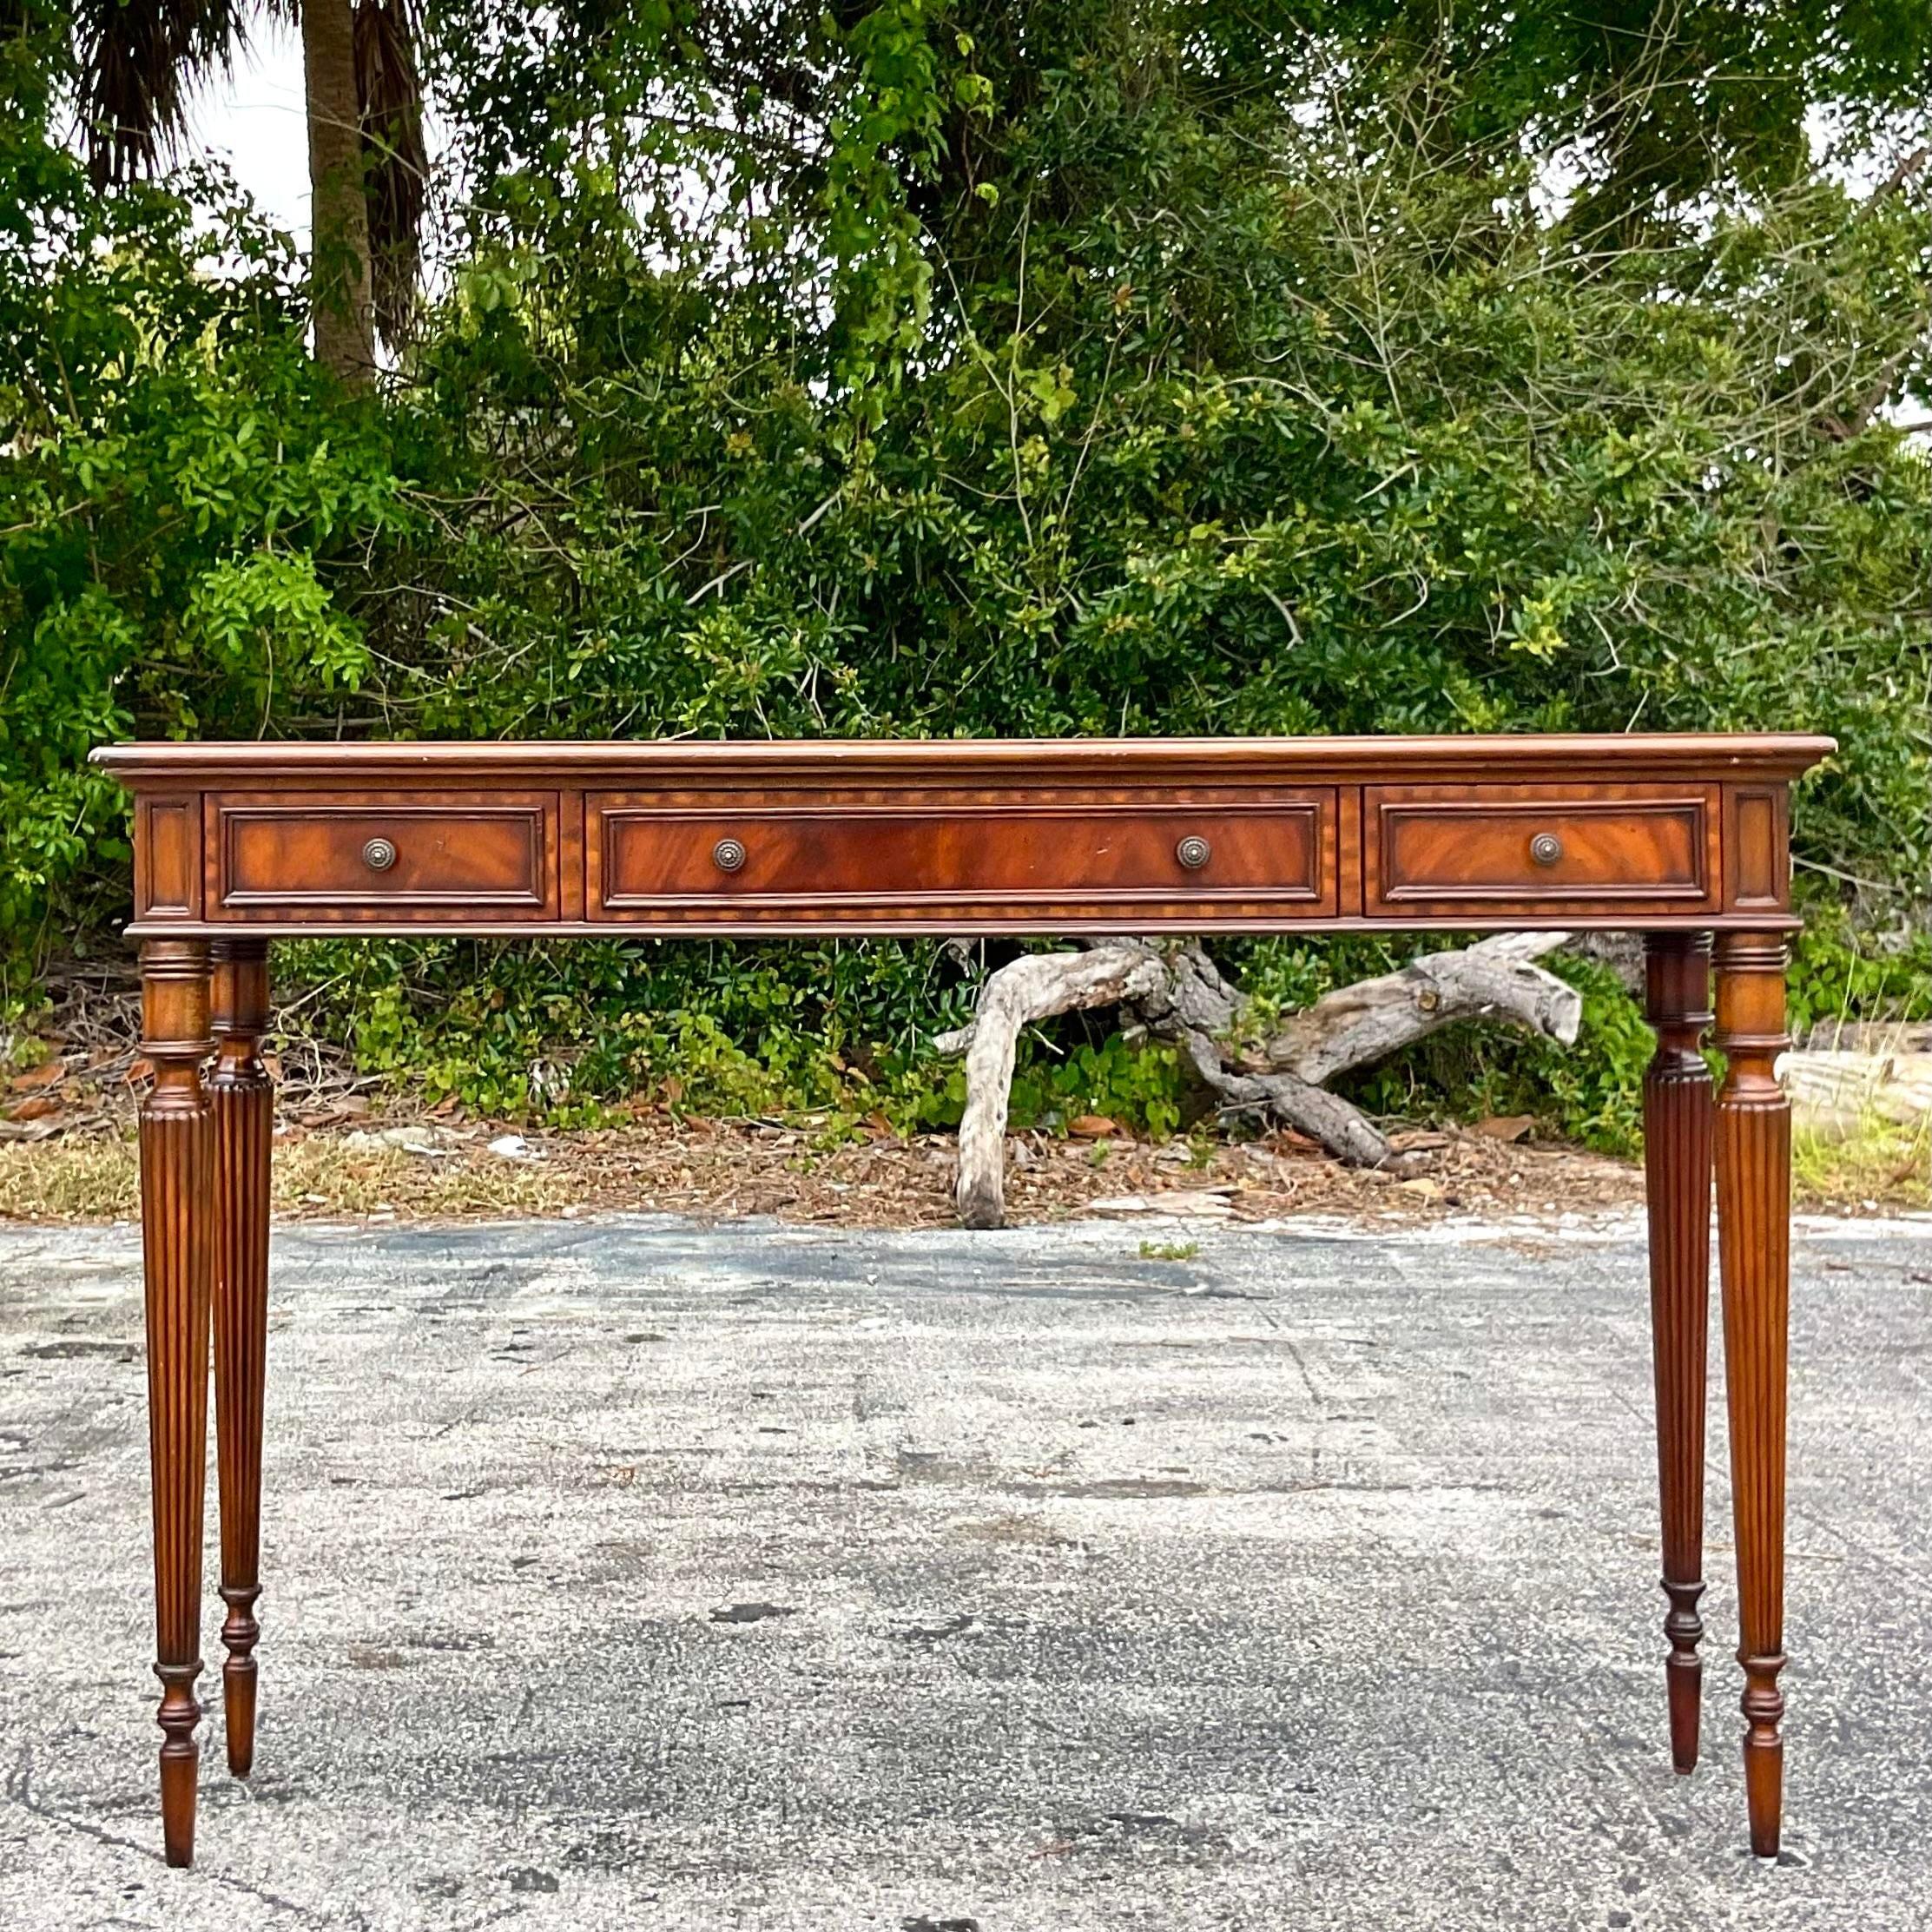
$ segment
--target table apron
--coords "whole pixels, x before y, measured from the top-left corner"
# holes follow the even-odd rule
[[[1034,784],[1018,775],[1001,785],[587,787],[528,781],[512,786],[135,785],[135,938],[327,933],[603,936],[645,930],[696,937],[1043,935],[1137,932],[1319,933],[1542,929],[1790,931],[1787,786],[1780,781],[1627,774],[1602,761],[1568,778],[1471,784],[1196,782],[1169,787]]]

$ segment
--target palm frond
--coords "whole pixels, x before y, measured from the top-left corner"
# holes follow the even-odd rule
[[[81,105],[90,171],[97,183],[129,181],[154,168],[162,149],[175,142],[185,129],[185,101],[194,84],[215,70],[227,71],[245,39],[243,9],[235,0],[81,0],[75,10],[75,30],[81,56]]]
[[[408,337],[413,321],[419,272],[427,159],[422,125],[422,93],[413,51],[414,27],[405,0],[360,0],[355,10],[353,28],[371,254],[372,293],[377,326],[391,346],[398,346]]]

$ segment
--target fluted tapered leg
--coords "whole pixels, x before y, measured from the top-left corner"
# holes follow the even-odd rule
[[[141,1114],[140,1146],[157,1631],[156,1673],[164,1689],[156,1718],[164,1734],[160,1765],[165,1855],[171,1866],[192,1862],[198,1755],[201,1585],[211,1283],[212,1121],[198,1066],[209,1051],[209,955],[205,941],[156,940],[142,947],[143,1052],[155,1072]]]
[[[1646,942],[1647,1014],[1658,1040],[1644,1086],[1645,1146],[1650,1243],[1650,1281],[1662,1534],[1662,1586],[1670,1604],[1663,1625],[1669,1645],[1666,1675],[1672,1758],[1679,1773],[1691,1772],[1698,1757],[1702,1665],[1697,1649],[1704,1631],[1698,1606],[1705,1587],[1702,1573],[1712,1157],[1712,1082],[1699,1045],[1709,1025],[1711,939],[1704,934],[1651,934]]]
[[[1730,934],[1718,946],[1717,1043],[1728,1058],[1728,1070],[1718,1098],[1716,1157],[1723,1303],[1741,1637],[1738,1656],[1745,1674],[1744,1755],[1752,1849],[1761,1856],[1775,1856],[1779,1846],[1784,1701],[1777,1680],[1786,1661],[1783,1649],[1787,1339],[1789,1275],[1790,1109],[1772,1068],[1789,1042],[1785,1029],[1785,943],[1781,934]]]
[[[260,1496],[267,1292],[269,1160],[273,1126],[273,1089],[259,1049],[267,1014],[267,944],[262,940],[216,940],[213,951],[213,1023],[217,1058],[206,1084],[214,1123],[214,1372],[220,1504],[221,1596],[225,1605],[223,1691],[227,1761],[234,1776],[247,1776],[253,1763],[256,1699]]]

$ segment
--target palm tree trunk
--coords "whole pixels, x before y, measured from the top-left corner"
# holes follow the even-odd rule
[[[352,387],[367,386],[374,364],[369,228],[364,185],[354,48],[353,0],[300,0],[300,21],[305,65],[309,168],[312,192],[315,359]]]

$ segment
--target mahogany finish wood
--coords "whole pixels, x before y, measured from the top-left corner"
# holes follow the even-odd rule
[[[1693,1770],[1698,1757],[1702,1666],[1697,1648],[1704,1632],[1698,1606],[1705,1588],[1702,1570],[1712,1163],[1712,1082],[1700,1045],[1710,1025],[1711,941],[1704,934],[1651,934],[1646,944],[1646,1012],[1658,1039],[1644,1085],[1644,1134],[1650,1242],[1650,1274],[1663,1553],[1662,1587],[1671,1604],[1663,1625],[1670,1645],[1666,1671],[1672,1761],[1680,1774]]]
[[[1659,1044],[1645,1085],[1659,1469],[1672,1757],[1686,1771],[1697,1758],[1709,1216],[1714,1145],[1745,1676],[1746,1782],[1753,1849],[1771,1855],[1778,1841],[1789,1118],[1771,1068],[1782,1045],[1790,783],[1834,748],[1830,739],[1758,735],[890,742],[129,745],[95,754],[134,790],[135,936],[142,940],[147,1052],[157,1072],[142,1119],[164,1841],[170,1863],[187,1863],[193,1846],[202,1479],[210,1301],[214,1302],[227,1705],[230,1768],[247,1773],[254,1747],[271,1092],[260,1053],[269,937],[316,933],[731,934],[1624,929],[1648,934],[1649,1011]],[[1711,933],[1719,938],[1717,1039],[1731,1065],[1715,1109],[1702,1058]],[[214,941],[214,1041],[209,1034],[209,941]]]
[[[1529,789],[1495,786],[1369,788],[1367,800],[1374,865],[1368,883],[1369,908],[1453,913],[1458,907],[1489,911],[1521,903],[1634,913],[1717,910],[1717,788],[1594,785]]]
[[[1717,1101],[1716,1159],[1724,1325],[1741,1640],[1737,1655],[1745,1673],[1744,1757],[1752,1849],[1761,1856],[1775,1856],[1779,1844],[1783,1756],[1780,1728],[1786,1704],[1777,1681],[1787,1661],[1783,1649],[1789,1265],[1790,1104],[1773,1072],[1776,1058],[1790,1045],[1785,1028],[1786,944],[1782,933],[1726,933],[1718,943],[1717,1043],[1727,1058],[1727,1072]]]
[[[230,1772],[243,1777],[252,1770],[256,1706],[260,1530],[267,1300],[270,1157],[274,1088],[259,1049],[268,1012],[267,941],[226,938],[213,943],[212,1019],[216,1057],[206,1080],[214,1136],[213,1315],[220,1512],[221,1597],[228,1611],[221,1632],[228,1656],[222,1670],[226,1741]]]
[[[212,1117],[198,1068],[209,1052],[209,951],[204,940],[152,940],[142,947],[143,1053],[155,1071],[139,1119],[157,1638],[155,1673],[164,1686],[156,1719],[164,1734],[160,1757],[164,1851],[168,1864],[185,1867],[193,1858],[200,1709],[194,1686],[201,1669],[200,1624],[213,1219],[208,1210],[213,1179]]]
[[[423,790],[373,798],[341,794],[218,793],[207,801],[209,917],[272,920],[313,907],[324,917],[357,920],[380,916],[433,923],[452,917],[543,918],[557,915],[555,794],[470,794]]]
[[[1177,900],[1203,907],[1232,903],[1292,918],[1335,913],[1335,798],[1332,787],[1269,799],[1180,805],[1082,800],[1060,791],[993,800],[980,795],[926,801],[915,810],[836,795],[788,805],[726,802],[674,810],[647,794],[591,794],[587,803],[588,904],[598,912],[633,920],[739,907],[762,920],[806,913],[841,920],[925,900],[1004,920],[1020,920],[1043,902],[1077,916],[1131,920]],[[731,847],[736,864],[721,863],[720,845]]]
[[[1490,929],[1530,925],[1691,930],[1790,926],[1784,847],[1788,783],[1831,748],[1828,739],[1762,735],[1368,739],[122,746],[98,755],[137,791],[135,934],[464,932],[590,933],[650,923],[689,933],[1072,933],[1143,930]],[[1176,845],[1203,837],[1213,856],[1199,869],[1172,862]],[[745,845],[745,867],[719,869],[710,855],[725,838]]]

